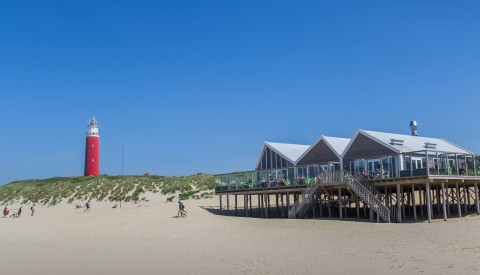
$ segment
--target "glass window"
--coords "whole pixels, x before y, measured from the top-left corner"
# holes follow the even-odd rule
[[[245,189],[244,174],[245,173],[238,173],[236,179],[236,183],[237,189]]]
[[[220,189],[224,190],[228,190],[228,175],[222,175],[222,184],[221,182],[222,188]]]
[[[236,188],[236,174],[231,174],[228,176],[229,182],[229,190],[235,190]]]
[[[438,173],[439,165],[438,167],[439,161],[437,157],[437,153],[435,152],[428,152],[428,163],[426,167],[429,169],[429,174],[432,175],[437,175]]]
[[[474,166],[473,156],[471,155],[467,155],[466,157],[467,175],[469,176],[473,176],[475,175]]]
[[[261,180],[261,172],[254,172],[255,177],[254,178],[253,188],[260,188]]]
[[[217,176],[219,175],[215,176],[215,191],[220,191],[221,189],[221,176]]]
[[[277,174],[277,170],[270,170],[269,175],[269,187],[276,187],[278,182]]]
[[[317,166],[308,166],[308,173],[307,184],[313,184],[315,180],[315,178],[317,174]]]
[[[296,185],[296,180],[295,169],[293,167],[289,167],[287,170],[287,180],[286,184],[287,186],[291,186]]]
[[[280,169],[278,172],[278,186],[284,186],[286,185],[287,175],[287,169]]]
[[[440,175],[448,175],[448,169],[447,154],[443,153],[444,152],[439,152],[438,155],[439,174]]]
[[[282,161],[281,167],[287,167],[287,163],[285,159],[283,158],[281,158],[281,163]]]
[[[475,156],[474,160],[475,164],[475,170],[476,176],[480,176],[480,155],[476,155],[478,156]]]
[[[281,155],[280,157],[277,153],[276,158],[276,168],[278,168],[282,167],[282,160]]]
[[[262,171],[260,172],[261,176],[260,183],[260,188],[264,188],[268,187],[268,172],[266,171]]]
[[[363,173],[365,170],[366,172],[365,161],[366,160],[362,159],[360,160],[355,160],[355,171],[359,173]]]
[[[448,171],[448,175],[458,175],[457,171],[457,166],[456,155],[454,154],[447,154]]]
[[[307,172],[307,167],[298,167],[297,170],[297,178],[296,176],[297,185],[304,185],[306,184]]]
[[[382,178],[388,178],[393,177],[393,158],[392,156],[388,156],[386,157],[382,157],[381,162],[381,164],[379,172],[379,177]]]
[[[461,176],[465,176],[467,175],[467,171],[465,155],[457,155],[458,169],[458,174]]]

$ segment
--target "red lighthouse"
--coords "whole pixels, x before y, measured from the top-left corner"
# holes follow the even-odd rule
[[[85,163],[85,167],[84,176],[99,176],[99,134],[97,122],[93,116],[88,125],[88,131],[86,135],[86,140]]]

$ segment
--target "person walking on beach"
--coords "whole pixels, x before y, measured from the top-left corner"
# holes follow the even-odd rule
[[[3,211],[3,218],[6,218],[9,212],[7,208],[7,207],[6,205]]]
[[[18,213],[18,218],[20,218],[22,211],[22,206],[20,206],[20,208],[18,210],[17,215]]]
[[[180,199],[178,203],[179,203],[179,209],[177,215],[179,218],[181,215],[181,214],[183,207],[183,203]]]
[[[85,204],[85,210],[83,211],[87,211],[90,212],[90,200],[86,202],[88,203]]]
[[[37,205],[33,204],[31,207],[31,216],[34,216],[35,210],[35,206]]]

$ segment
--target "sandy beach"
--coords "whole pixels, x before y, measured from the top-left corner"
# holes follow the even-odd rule
[[[185,204],[188,215],[186,219],[176,217],[177,203],[165,203],[165,196],[149,194],[150,201],[137,204],[123,203],[122,208],[112,209],[110,202],[92,202],[92,210],[88,214],[70,204],[62,204],[52,207],[38,206],[34,217],[30,216],[29,205],[23,205],[24,213],[20,219],[0,219],[0,269],[2,274],[219,274],[321,274],[395,274],[416,273],[439,274],[478,274],[480,269],[480,215],[444,221],[396,224],[374,223],[343,220],[311,220],[263,219],[215,215],[219,199],[187,200]],[[10,210],[16,210],[19,205],[10,205]]]

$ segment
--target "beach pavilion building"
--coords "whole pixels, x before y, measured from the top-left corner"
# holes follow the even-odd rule
[[[478,183],[480,183],[480,156],[444,139],[417,136],[415,130],[409,135],[370,131],[359,129],[351,139],[322,136],[311,146],[304,145],[264,142],[255,170],[215,175],[215,193],[220,196],[220,212],[238,215],[242,209],[245,216],[289,218],[349,218],[366,219],[389,222],[401,222],[405,219],[415,221],[426,219],[460,217],[473,212],[480,213]],[[235,202],[230,210],[230,199],[233,195]],[[257,203],[254,208],[252,202],[256,196]],[[222,197],[227,199],[226,205],[222,204]],[[238,197],[243,198],[243,203],[238,203]]]

